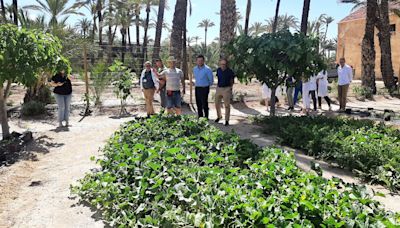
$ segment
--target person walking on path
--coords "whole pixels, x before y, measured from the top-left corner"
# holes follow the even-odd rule
[[[166,90],[166,82],[165,77],[159,74],[164,71],[167,68],[165,68],[161,59],[157,59],[155,62],[156,66],[157,76],[159,80],[159,85],[160,101],[161,107],[165,109],[166,107],[166,95],[167,97]]]
[[[338,94],[340,107],[339,111],[343,111],[342,112],[346,110],[347,97],[348,89],[349,91],[349,86],[352,81],[353,77],[353,70],[350,66],[346,64],[346,62],[345,58],[340,58],[340,63],[338,69]]]
[[[299,92],[303,97],[303,92],[302,94],[303,88],[302,89],[303,82],[300,80],[295,82],[295,87],[293,99],[293,104],[296,105],[298,101]]]
[[[287,78],[286,83],[286,93],[288,101],[288,105],[289,107],[288,109],[289,111],[294,110],[294,97],[293,92],[294,94],[295,85],[294,78],[290,76],[290,77]]]
[[[313,101],[314,111],[318,110],[317,109],[316,88],[317,90],[316,77],[317,76],[312,76],[307,80],[303,80],[303,86],[302,84],[303,89],[302,94],[303,92],[303,102],[304,108],[307,114],[310,110],[310,102],[311,104],[310,96]]]
[[[152,62],[146,61],[144,65],[145,69],[142,71],[140,79],[140,86],[143,92],[145,99],[147,116],[149,117],[155,113],[153,105],[154,97],[156,90],[158,93],[159,89],[159,82],[157,77],[156,74],[152,68],[151,63]]]
[[[55,95],[55,97],[58,107],[58,117],[59,127],[63,127],[63,121],[65,121],[65,126],[68,127],[69,125],[70,105],[72,97],[72,84],[70,78],[70,76],[65,74],[65,71],[61,71],[55,75],[51,78],[50,86],[55,87],[53,91]]]
[[[198,117],[204,117],[208,119],[209,115],[208,97],[209,95],[210,90],[210,86],[212,86],[214,81],[213,74],[212,70],[206,65],[205,64],[205,59],[203,55],[199,55],[198,57],[197,55],[197,65],[198,66],[194,67],[193,72],[195,80],[195,92],[196,102],[198,113]]]
[[[317,79],[318,89],[318,106],[321,110],[322,100],[323,97],[326,101],[329,107],[329,111],[331,111],[331,101],[329,97],[328,96],[329,91],[328,90],[328,83],[329,85],[327,72],[328,71],[324,70],[320,72],[319,73],[316,78]]]
[[[159,74],[164,77],[165,77],[166,81],[166,89],[167,95],[166,102],[167,112],[170,114],[174,113],[178,115],[182,115],[181,105],[182,101],[181,92],[181,82],[183,87],[183,83],[184,75],[181,69],[176,68],[176,59],[172,56],[167,60],[168,65],[168,69],[166,69],[162,72]]]
[[[217,74],[218,82],[216,90],[215,99],[215,103],[217,114],[217,119],[214,121],[217,123],[221,120],[222,116],[221,111],[222,100],[224,101],[225,113],[225,126],[229,126],[230,114],[230,105],[232,94],[232,89],[234,82],[234,72],[228,67],[228,63],[226,59],[221,59],[219,63],[220,63],[220,67],[217,70]]]

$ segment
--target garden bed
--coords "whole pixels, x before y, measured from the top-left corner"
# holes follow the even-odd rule
[[[98,170],[88,174],[72,188],[73,193],[79,195],[82,201],[88,202],[102,212],[105,218],[112,226],[181,227],[187,226],[204,227],[258,227],[268,225],[283,227],[289,226],[300,227],[343,227],[347,226],[356,227],[372,225],[383,226],[400,225],[400,216],[383,210],[379,203],[370,198],[364,188],[348,185],[337,179],[327,180],[313,173],[303,172],[297,167],[292,153],[274,148],[261,149],[247,140],[240,139],[237,135],[224,133],[204,120],[199,121],[193,117],[186,116],[180,117],[155,116],[149,119],[137,119],[122,126],[109,141],[103,150],[104,156],[96,161],[101,166]]]
[[[400,190],[400,131],[396,129],[383,124],[368,120],[359,120],[344,118],[331,118],[322,116],[312,117],[302,117],[287,116],[283,117],[264,117],[255,121],[262,126],[264,133],[270,134],[278,136],[278,142],[296,149],[301,149],[307,154],[324,160],[331,161],[344,168],[348,168],[364,180],[384,185],[393,191]]]

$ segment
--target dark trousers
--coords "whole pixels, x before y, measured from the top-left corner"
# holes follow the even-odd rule
[[[208,95],[209,96],[210,87],[195,87],[195,92],[196,102],[198,113],[198,117],[204,117],[208,118],[209,116]]]
[[[293,103],[295,106],[298,100],[298,97],[299,93],[302,94],[302,84],[299,84],[301,85],[295,87],[295,88]]]
[[[314,90],[310,91],[309,90],[309,94],[310,94],[313,101],[314,110],[317,110],[317,106],[316,91]]]
[[[331,106],[331,101],[329,97],[327,96],[324,97],[324,98],[327,103],[330,108]],[[318,102],[320,108],[322,104],[322,97],[318,97]]]

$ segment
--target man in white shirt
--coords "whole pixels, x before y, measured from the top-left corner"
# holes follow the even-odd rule
[[[353,70],[350,66],[346,64],[345,58],[341,58],[340,60],[340,64],[338,68],[338,94],[340,106],[340,110],[338,111],[345,111],[346,107],[348,89],[353,77]]]

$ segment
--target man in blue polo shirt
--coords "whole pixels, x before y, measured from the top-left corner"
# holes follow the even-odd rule
[[[224,101],[225,111],[225,126],[229,126],[230,114],[230,103],[232,95],[232,89],[234,82],[234,73],[228,66],[227,60],[225,59],[221,59],[220,62],[220,66],[217,70],[218,86],[216,90],[215,101],[216,108],[217,114],[217,118],[215,122],[218,123],[222,117],[221,110],[222,99]]]
[[[198,117],[204,117],[208,119],[209,115],[208,97],[209,95],[210,87],[213,83],[214,80],[212,70],[206,65],[205,64],[205,59],[203,55],[199,55],[198,57],[197,55],[197,65],[198,66],[194,67],[193,72],[195,80],[195,91],[196,103],[198,111]]]

